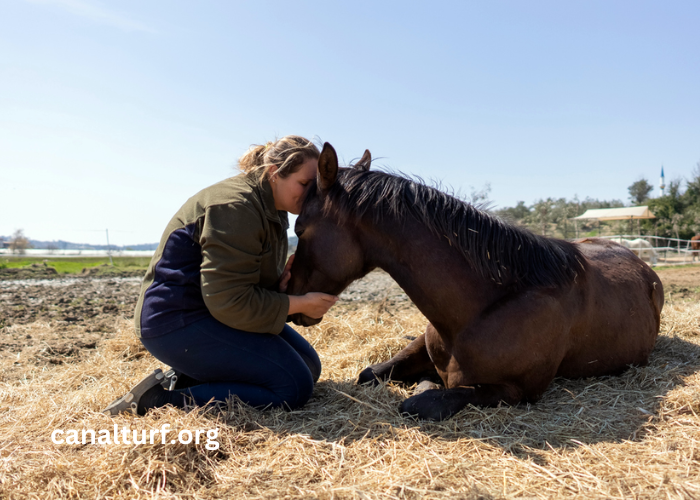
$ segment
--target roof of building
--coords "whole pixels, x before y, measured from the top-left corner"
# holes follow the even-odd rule
[[[648,208],[648,206],[638,206],[636,207],[625,207],[602,209],[589,209],[583,214],[573,219],[596,219],[605,221],[610,220],[648,219],[657,218]]]

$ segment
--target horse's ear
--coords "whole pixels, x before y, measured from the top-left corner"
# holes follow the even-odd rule
[[[327,141],[324,145],[318,161],[319,164],[317,178],[317,182],[319,189],[323,192],[327,191],[336,181],[338,170],[338,160],[337,155],[334,149]]]
[[[369,150],[365,150],[363,155],[359,162],[353,165],[354,168],[363,171],[368,171],[370,168],[372,159]]]

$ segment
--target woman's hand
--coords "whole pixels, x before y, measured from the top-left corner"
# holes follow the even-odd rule
[[[279,281],[278,290],[281,293],[285,293],[287,289],[289,281],[291,277],[291,267],[294,260],[295,254],[292,254],[289,258],[286,264]]]
[[[311,292],[301,296],[289,295],[290,306],[288,314],[291,315],[301,313],[311,318],[317,319],[322,317],[339,299],[337,296],[318,292]]]

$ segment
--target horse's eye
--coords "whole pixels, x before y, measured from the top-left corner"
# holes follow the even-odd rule
[[[304,229],[302,228],[298,228],[300,229],[295,228],[295,234],[300,238],[304,232]]]

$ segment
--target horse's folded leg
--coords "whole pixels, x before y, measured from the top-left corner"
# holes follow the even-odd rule
[[[501,401],[510,404],[517,404],[521,398],[515,394],[515,388],[498,385],[480,385],[473,387],[463,387],[439,390],[427,390],[404,400],[400,407],[400,412],[420,419],[437,421],[446,419],[451,417],[470,404],[477,406],[495,406]]]
[[[377,385],[384,381],[391,380],[408,384],[412,384],[420,381],[426,379],[436,382],[442,382],[433,364],[418,366],[403,362],[395,357],[386,362],[373,365],[366,368],[358,375],[357,384],[371,383]]]
[[[361,384],[370,382],[376,384],[380,381],[391,380],[412,384],[426,377],[436,380],[441,380],[427,351],[425,341],[425,334],[418,337],[388,361],[376,364],[364,369],[359,375],[356,383]]]
[[[390,373],[386,372],[380,368],[381,364],[377,365],[373,365],[366,368],[360,373],[357,380],[356,384],[364,384],[369,383],[373,385],[379,385],[383,381],[387,381],[390,377]]]

